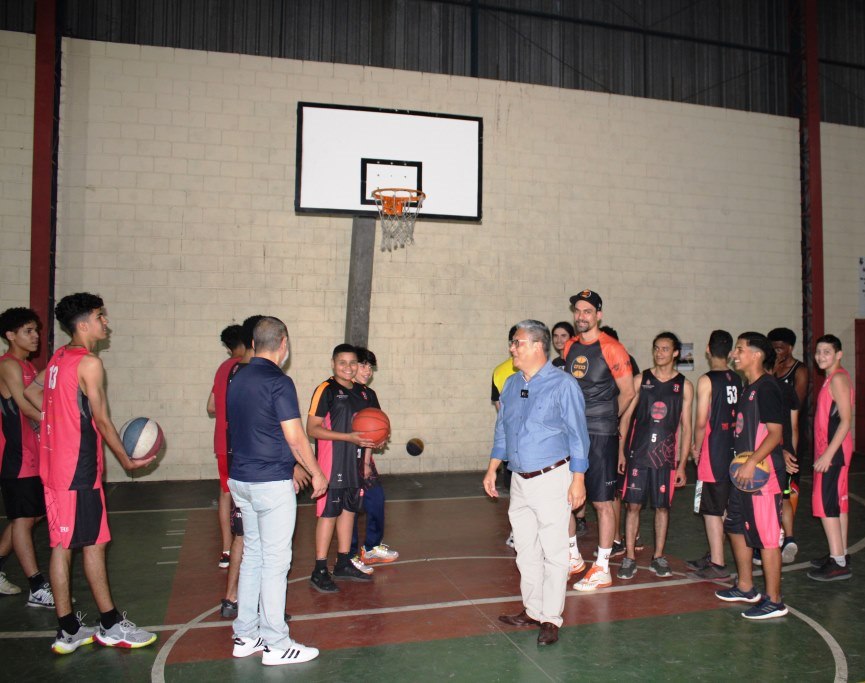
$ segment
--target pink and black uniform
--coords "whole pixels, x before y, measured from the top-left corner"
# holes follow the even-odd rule
[[[342,510],[357,512],[360,506],[361,472],[360,449],[351,442],[316,439],[316,457],[324,475],[329,481],[328,492],[317,500],[316,507],[318,517],[337,517]],[[331,377],[319,385],[313,394],[309,414],[323,418],[322,426],[333,432],[352,433],[352,419],[358,411],[368,406],[369,396],[365,387],[355,384],[348,390]]]
[[[610,335],[600,332],[598,340],[590,343],[582,343],[580,335],[568,340],[564,348],[565,370],[578,379],[585,401],[585,416],[590,441],[589,464],[585,479],[588,500],[594,502],[612,501],[615,497],[617,477],[618,449],[618,400],[619,391],[616,379],[624,377],[632,378],[630,359],[626,348]]]
[[[227,438],[226,396],[230,375],[234,376],[232,371],[240,360],[237,356],[226,360],[220,365],[215,374],[212,390],[215,406],[214,445],[214,452],[216,456],[221,490],[228,493],[228,466],[227,455],[228,451]]]
[[[679,449],[678,432],[682,412],[685,378],[680,372],[667,381],[660,381],[651,370],[645,370],[642,375],[639,397],[629,429],[629,438],[626,449],[627,458],[623,482],[622,499],[625,503],[644,504],[648,501],[655,508],[667,508],[671,506],[675,484],[675,473]]]
[[[781,518],[782,484],[785,480],[785,466],[781,444],[779,442],[764,461],[769,465],[769,481],[759,490],[752,493],[745,493],[733,486],[730,491],[724,528],[729,533],[745,535],[746,544],[752,548],[779,548],[781,544]],[[744,388],[738,400],[734,444],[736,454],[756,451],[768,435],[768,424],[783,425],[783,397],[779,386],[772,374],[765,374]]]
[[[45,489],[45,500],[51,547],[78,548],[110,541],[102,479],[104,466],[102,438],[93,419],[88,398],[80,388],[78,373],[79,363],[90,353],[86,348],[63,346],[54,354],[46,369],[43,402],[43,417],[40,442],[40,473]]]
[[[700,500],[700,513],[715,516],[724,516],[732,484],[729,475],[729,466],[734,454],[734,432],[738,399],[742,392],[741,378],[730,370],[711,370],[704,375],[711,381],[711,400],[704,438],[700,448],[700,458],[697,470],[697,478],[704,483]]]
[[[825,472],[814,472],[812,507],[814,517],[836,517],[848,512],[849,496],[848,487],[849,471],[853,450],[852,434],[849,430],[840,447],[833,456],[829,469]],[[840,416],[829,386],[832,378],[837,372],[847,375],[850,388],[851,409],[854,403],[853,384],[846,369],[840,368],[827,377],[818,395],[814,421],[814,451],[816,460],[826,451],[840,424]]]
[[[31,426],[29,419],[22,413],[13,397],[6,398],[0,395],[0,486],[3,496],[7,518],[39,517],[45,514],[44,497],[41,481],[39,477],[39,442],[37,434]],[[11,359],[18,363],[21,369],[23,384],[25,388],[33,382],[37,374],[36,370],[32,363],[19,359],[10,352],[0,357],[0,362]]]

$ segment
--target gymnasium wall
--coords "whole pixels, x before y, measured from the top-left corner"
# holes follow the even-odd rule
[[[392,253],[376,251],[369,341],[380,362],[374,386],[395,427],[390,448],[376,459],[385,473],[474,470],[485,466],[495,414],[489,402],[490,370],[505,357],[509,325],[529,316],[551,323],[569,318],[568,296],[589,286],[605,299],[605,321],[614,325],[643,368],[649,364],[651,337],[664,328],[695,344],[697,378],[708,333],[717,326],[736,332],[784,325],[801,328],[797,121],[773,116],[538,86],[412,72],[66,39],[63,44],[57,296],[85,289],[103,294],[113,333],[103,352],[113,417],[117,425],[137,414],[157,418],[169,441],[165,458],[145,479],[213,479],[212,424],[204,409],[215,367],[226,357],[217,338],[223,326],[257,312],[277,315],[288,323],[293,351],[289,373],[297,384],[303,412],[317,383],[329,375],[330,349],[343,338],[351,219],[294,215],[295,115],[297,100],[461,114],[484,117],[484,221],[479,225],[419,221],[414,246]],[[0,305],[19,305],[27,299],[27,277],[33,36],[0,32],[0,113],[3,272]],[[861,204],[861,194],[863,131],[828,125],[825,139],[824,186],[827,197],[827,325],[852,329],[851,310],[832,307],[855,290],[855,277],[829,271],[830,259],[865,253],[865,237],[846,220]],[[415,435],[424,439],[427,449],[418,459],[405,455],[404,442]],[[114,480],[126,477],[112,461],[107,471]]]

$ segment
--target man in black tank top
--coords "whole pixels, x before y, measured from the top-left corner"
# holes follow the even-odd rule
[[[807,400],[809,379],[806,365],[792,356],[797,336],[790,328],[775,328],[769,332],[767,336],[776,354],[773,375],[788,388],[783,391],[787,411],[796,411],[796,415],[807,415]],[[795,559],[798,549],[794,536],[794,521],[799,499],[799,470],[790,475],[783,492],[782,521],[785,537],[782,549],[782,562],[791,564]],[[793,426],[792,438],[784,438],[784,449],[799,460],[806,449],[807,442],[807,419],[803,419]],[[791,396],[790,387],[796,395]]]
[[[618,469],[623,478],[622,501],[627,507],[626,532],[626,553],[617,575],[621,579],[632,579],[636,572],[635,548],[641,508],[648,503],[655,509],[655,538],[653,559],[649,569],[660,577],[671,577],[672,571],[664,553],[674,488],[684,486],[686,479],[685,468],[691,441],[693,386],[675,367],[681,348],[681,343],[676,335],[670,332],[662,332],[653,341],[653,367],[634,379],[634,387],[637,397],[623,415],[622,422],[630,427],[619,453]]]
[[[727,579],[730,575],[725,563],[723,521],[730,489],[729,466],[733,456],[733,441],[737,403],[742,391],[742,379],[729,368],[728,358],[733,347],[733,337],[726,330],[714,330],[710,336],[706,351],[711,370],[699,378],[696,389],[696,411],[694,441],[691,454],[697,465],[697,484],[695,496],[695,510],[703,516],[710,551],[700,559],[686,561],[686,565],[702,579]]]

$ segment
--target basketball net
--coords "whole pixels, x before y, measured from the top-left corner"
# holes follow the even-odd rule
[[[414,189],[394,188],[375,189],[372,193],[381,218],[382,238],[381,249],[391,251],[414,243],[414,225],[426,195],[422,192]]]

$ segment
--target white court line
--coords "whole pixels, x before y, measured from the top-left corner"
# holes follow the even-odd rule
[[[163,550],[176,549],[180,549],[183,547],[181,546],[162,546],[161,549]]]
[[[848,679],[848,667],[845,655],[843,649],[830,633],[820,624],[803,613],[788,605],[788,611],[795,616],[807,624],[821,636],[828,646],[832,654],[835,664],[835,683],[846,683]]]
[[[174,565],[178,564],[178,560],[173,560],[175,561],[158,561],[157,560],[156,565],[167,565],[174,564]]]

